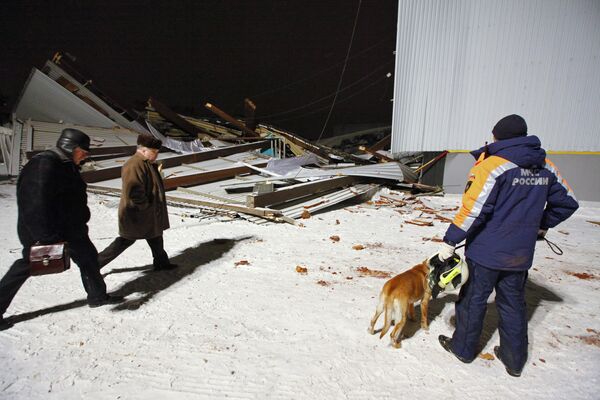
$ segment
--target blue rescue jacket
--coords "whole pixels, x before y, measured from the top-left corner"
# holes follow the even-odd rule
[[[445,234],[444,241],[455,246],[466,239],[465,256],[486,267],[499,270],[527,270],[532,264],[538,230],[552,228],[568,218],[577,210],[578,204],[573,192],[551,161],[547,159],[545,150],[541,148],[540,140],[535,136],[525,136],[498,141],[471,153],[477,160],[470,173],[463,197],[461,207]]]

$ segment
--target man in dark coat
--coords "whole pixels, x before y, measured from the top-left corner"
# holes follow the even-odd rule
[[[88,237],[88,222],[91,215],[87,203],[86,185],[79,172],[79,166],[89,153],[90,138],[81,131],[74,129],[64,129],[59,138],[56,147],[45,151],[32,158],[24,167],[17,180],[18,235],[23,247],[21,259],[15,261],[0,282],[0,320],[21,286],[30,277],[29,258],[30,247],[36,243],[49,244],[66,241],[71,259],[79,266],[83,285],[87,293],[88,304],[92,307],[119,302],[123,298],[107,295],[105,283],[99,271],[96,249]]]
[[[99,255],[99,264],[101,268],[110,262],[134,243],[138,239],[145,239],[152,250],[154,270],[168,270],[178,266],[170,263],[168,256],[164,249],[163,238],[163,231],[169,228],[169,222],[163,181],[155,161],[163,142],[147,134],[138,135],[138,148],[135,154],[122,166],[122,191],[118,214],[119,218],[119,236],[104,250]]]
[[[452,256],[456,245],[466,239],[465,255],[469,271],[469,279],[462,287],[455,308],[456,327],[452,338],[440,335],[439,340],[444,349],[452,353],[462,362],[471,362],[476,357],[489,295],[495,288],[496,294],[495,301],[499,316],[500,345],[493,348],[496,355],[504,364],[508,373],[513,376],[520,376],[527,359],[527,348],[528,344],[525,287],[529,269],[532,265],[536,239],[544,237],[548,229],[554,227],[572,215],[579,207],[572,190],[549,159],[536,136],[527,136],[527,126],[523,118],[513,114],[501,119],[493,128],[494,143],[472,152],[477,161],[470,172],[461,207],[447,231],[437,256],[443,261]]]

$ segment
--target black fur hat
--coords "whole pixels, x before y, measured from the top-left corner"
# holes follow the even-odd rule
[[[523,136],[527,136],[527,125],[525,121],[520,115],[513,114],[500,119],[494,127],[492,131],[494,137],[498,140],[508,139]]]
[[[148,134],[140,134],[137,139],[137,145],[153,149],[160,149],[162,145],[162,141]]]
[[[59,138],[56,145],[61,149],[70,155],[76,147],[80,147],[82,149],[86,151],[90,151],[90,137],[81,131],[76,129],[70,128],[63,129]]]

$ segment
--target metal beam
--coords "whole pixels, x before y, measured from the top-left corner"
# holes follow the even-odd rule
[[[187,154],[179,156],[167,158],[160,160],[164,168],[176,167],[185,163],[194,163],[213,159],[256,149],[261,150],[270,147],[269,141],[262,141],[260,142],[231,146],[206,151],[203,152]],[[114,179],[121,176],[121,166],[114,167],[91,171],[82,172],[82,178],[87,183],[93,183],[105,180]]]
[[[281,203],[314,194],[351,185],[356,182],[359,178],[346,176],[347,177],[339,177],[331,179],[326,179],[298,185],[268,193],[252,195],[247,196],[246,205],[249,207],[264,207]]]
[[[188,189],[188,188],[179,187],[176,192],[191,194],[219,201],[225,203],[236,204],[240,204],[245,205],[245,202],[228,198],[226,198],[209,193],[201,192],[197,190]]]
[[[186,187],[198,185],[221,180],[231,178],[239,174],[250,173],[254,172],[252,169],[246,166],[237,166],[239,167],[234,167],[204,172],[178,177],[169,178],[164,180],[164,184],[165,190],[172,190],[181,187]],[[255,166],[263,167],[267,165],[267,163],[260,163]]]
[[[373,162],[355,156],[347,153],[332,149],[326,146],[315,144],[305,139],[280,129],[276,129],[272,127],[266,128],[275,134],[283,137],[290,142],[307,150],[326,160],[335,159],[332,155],[348,160],[352,161],[358,164],[369,164]]]
[[[254,131],[250,129],[243,123],[228,114],[214,105],[210,103],[206,103],[205,106],[206,108],[214,113],[221,118],[229,122],[240,129],[244,132],[251,136],[257,137],[261,136]]]
[[[187,133],[194,136],[198,136],[198,134],[205,134],[215,138],[219,137],[216,134],[193,124],[189,122],[170,109],[170,108],[154,98],[150,97],[149,100],[150,105],[162,116],[167,120],[175,125]]]
[[[90,157],[94,158],[95,156],[106,155],[116,155],[113,157],[125,156],[134,154],[138,146],[132,145],[130,146],[122,146],[106,147],[90,148]],[[45,150],[26,151],[26,156],[28,160],[29,160],[34,156],[40,153]]]
[[[269,130],[278,135],[284,138],[288,141],[300,147],[305,150],[309,151],[326,160],[329,160],[330,156],[329,152],[305,139],[299,137],[290,133],[283,131],[279,129],[275,129],[270,127]]]
[[[178,197],[167,195],[165,199],[169,202],[181,203],[233,211],[256,216],[277,221],[282,220],[282,211],[263,208],[250,208],[239,205],[192,199]],[[121,194],[121,190],[116,188],[112,188],[94,185],[88,186],[88,191],[95,193],[104,194],[109,193],[119,195]]]

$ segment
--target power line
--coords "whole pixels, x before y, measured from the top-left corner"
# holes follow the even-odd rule
[[[355,92],[349,96],[337,102],[338,105],[345,102],[368,89],[373,86],[390,76],[386,75],[367,85]],[[331,106],[325,106],[314,110],[300,115],[288,118],[280,119],[276,119],[269,122],[280,122],[292,120],[300,118],[317,113],[321,111],[330,107]]]
[[[276,88],[265,91],[248,97],[252,99],[258,98],[263,96],[269,94],[283,90],[295,85],[309,80],[315,77],[320,75],[325,72],[329,71],[344,63],[344,61],[341,61],[330,66],[316,72],[305,77]],[[350,59],[353,59],[369,51],[385,42],[390,40],[390,38],[384,38],[378,42],[354,54]]]
[[[259,116],[262,119],[272,118],[287,114],[310,107],[310,106],[325,100],[335,95],[337,91],[334,91],[327,95],[297,107],[283,111],[272,114]],[[367,79],[381,70],[385,68],[389,65],[393,63],[393,61],[390,61],[378,67],[374,70],[368,74],[348,85],[343,88],[339,91],[340,93],[345,91],[355,86],[361,82]]]
[[[319,142],[325,130],[331,115],[336,102],[337,98],[343,79],[350,53],[355,33],[359,15],[362,0],[359,0],[358,6],[353,28],[352,33],[349,44],[345,62],[342,70],[334,98],[330,109],[320,134],[316,142]]]

